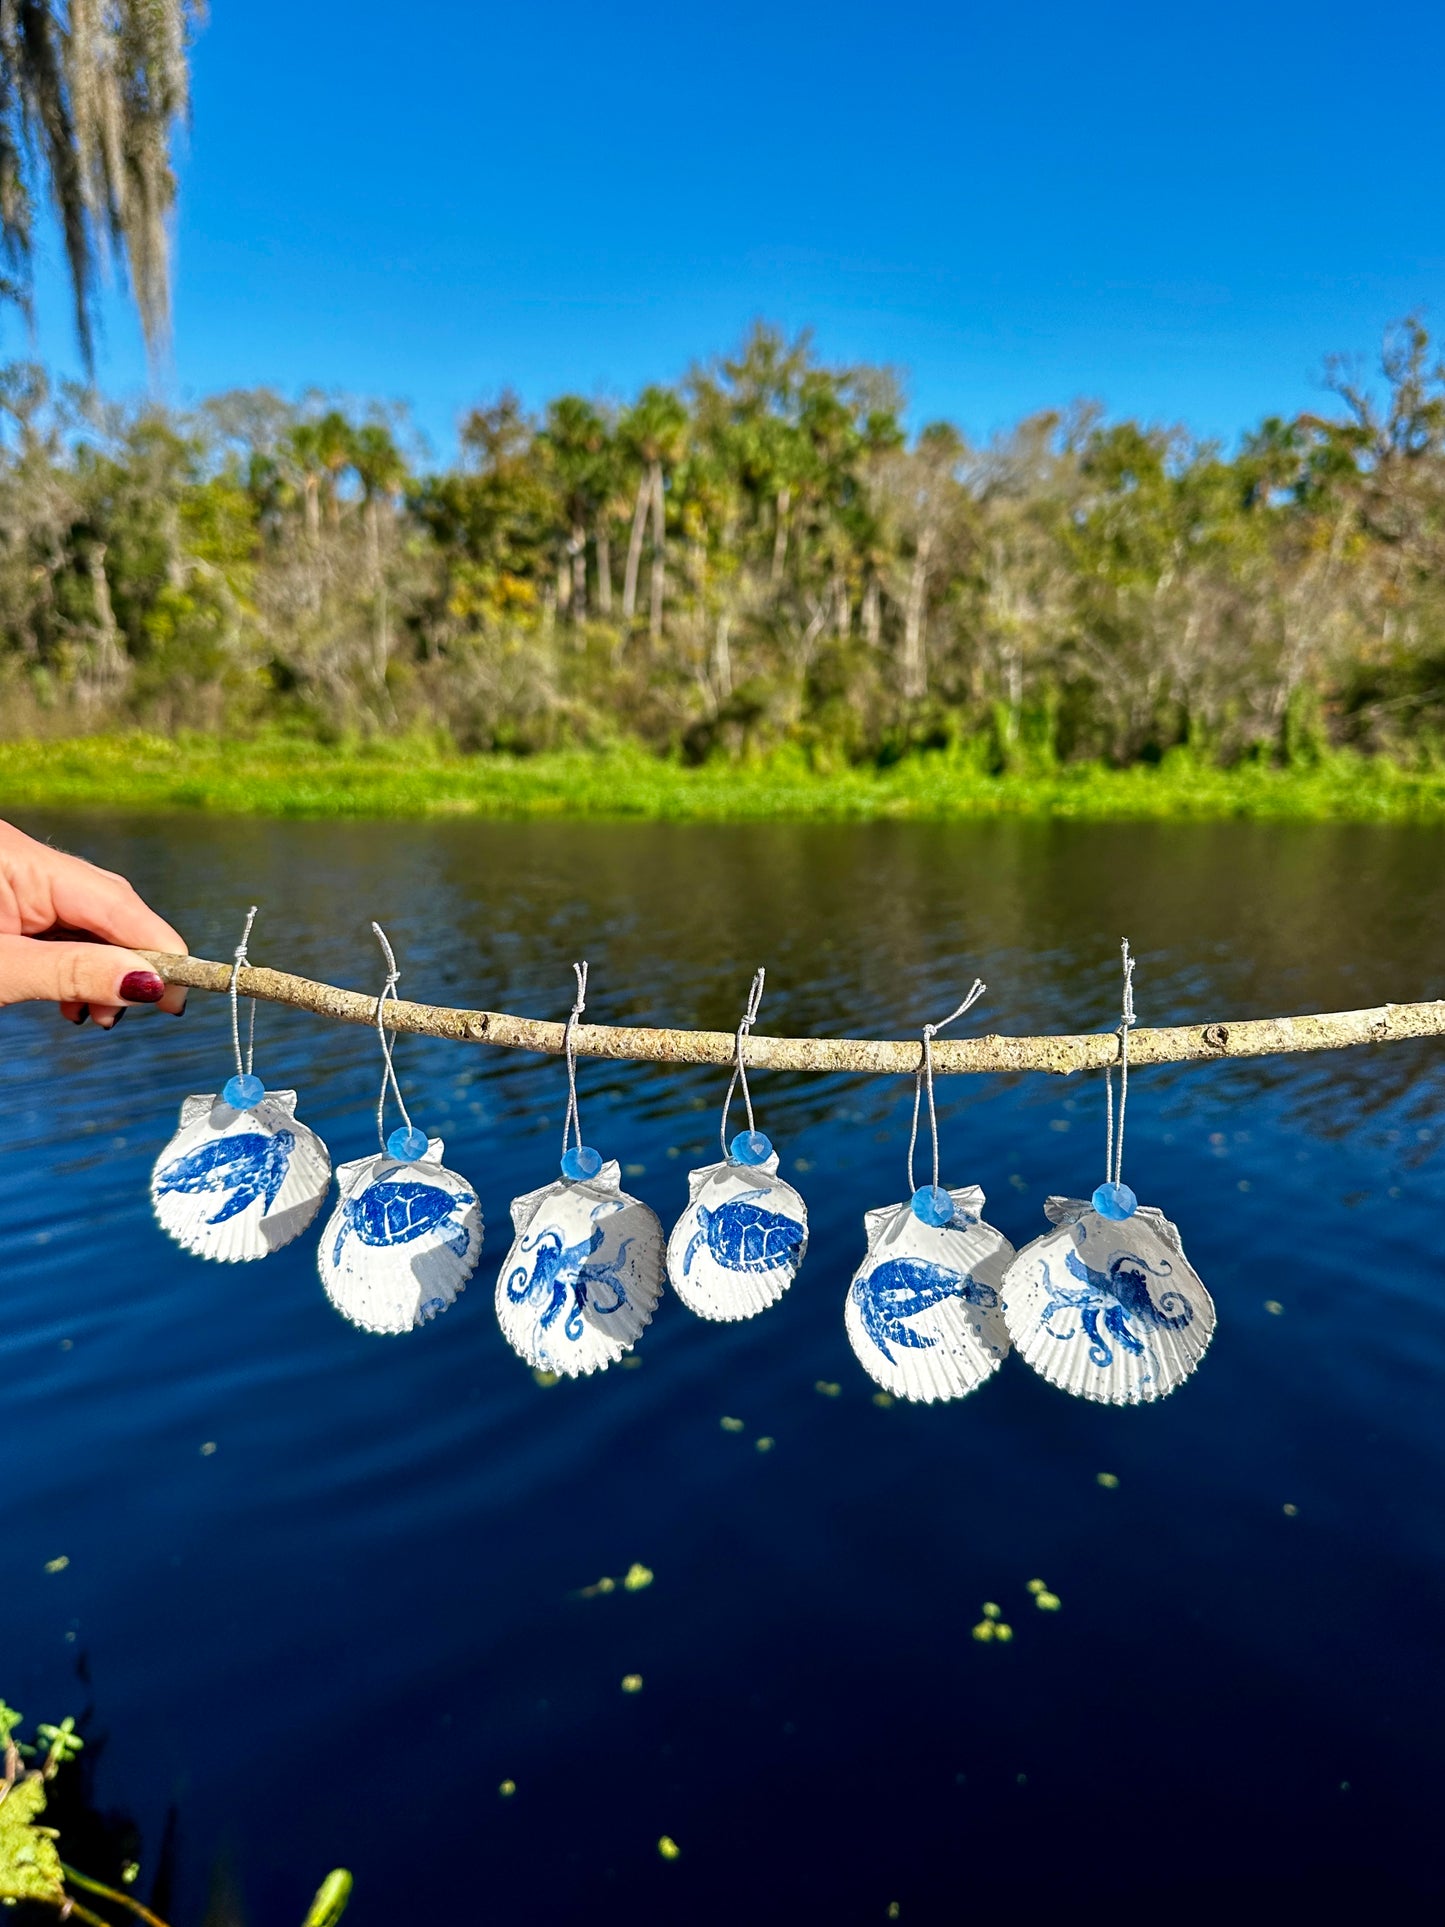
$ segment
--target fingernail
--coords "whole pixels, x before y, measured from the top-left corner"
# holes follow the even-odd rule
[[[71,1021],[77,1026],[82,1025],[89,1019],[89,1005],[83,1005],[78,1013]]]
[[[123,978],[119,987],[121,996],[130,1003],[153,1004],[161,999],[165,991],[165,984],[159,975],[151,971],[132,971]]]
[[[126,1013],[125,1009],[121,1008],[116,1011],[110,1027],[112,1029],[121,1022]]]

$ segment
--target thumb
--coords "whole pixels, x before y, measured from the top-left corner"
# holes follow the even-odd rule
[[[0,1005],[37,1001],[121,1007],[158,1004],[165,993],[165,983],[143,956],[126,948],[72,941],[51,941],[6,935],[0,937]]]

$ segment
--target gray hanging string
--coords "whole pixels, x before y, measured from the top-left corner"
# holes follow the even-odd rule
[[[728,1118],[735,1089],[740,1081],[747,1117],[749,1135],[756,1135],[756,1126],[744,1059],[744,1042],[757,1018],[765,981],[765,968],[759,967],[754,976],[746,1008],[737,1027],[733,1070],[722,1110],[720,1126],[720,1140],[724,1158],[729,1157]]]
[[[1136,1023],[1132,986],[1135,964],[1126,938],[1121,941],[1123,977],[1123,994],[1121,1019],[1118,1029],[1120,1044],[1119,1062],[1121,1075],[1117,1138],[1115,1132],[1112,1087],[1112,1066],[1105,1067],[1106,1101],[1106,1182],[1121,1183],[1121,1178],[1128,1081],[1128,1053],[1129,1031]]]
[[[229,986],[231,1025],[237,1076],[248,1076],[252,1074],[256,1006],[254,997],[251,1001],[247,1050],[243,1064],[239,1027],[237,980],[240,968],[247,964],[249,938],[259,907],[253,904],[249,910],[240,942],[235,951]]]
[[[384,1060],[384,1065],[377,1109],[377,1125],[379,1141],[383,1152],[388,1150],[385,1129],[385,1108],[388,1085],[394,1096],[409,1133],[415,1130],[400,1089],[394,1068],[392,1045],[383,1020],[385,1004],[388,997],[396,1000],[400,972],[390,942],[379,923],[372,921],[372,928],[386,960],[388,974],[377,1000],[375,1020]]]
[[[583,1148],[577,1097],[576,1073],[575,1031],[578,1021],[585,1010],[588,965],[585,960],[573,964],[576,981],[576,998],[568,1018],[564,1035],[564,1045],[569,1091],[566,1115],[564,1119],[563,1154],[565,1158],[571,1136],[575,1134],[577,1151]]]
[[[936,1192],[939,1188],[939,1142],[934,1093],[934,1078],[932,1044],[934,1037],[966,1013],[986,991],[986,985],[976,978],[969,992],[954,1012],[937,1024],[925,1024],[922,1033],[922,1050],[919,1067],[915,1075],[915,1090],[911,1131],[908,1154],[908,1176],[910,1193],[915,1192],[914,1161],[919,1122],[921,1097],[926,1087],[932,1146],[932,1187]]]

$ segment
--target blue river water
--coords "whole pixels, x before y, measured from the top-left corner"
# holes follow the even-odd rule
[[[975,1397],[947,1406],[880,1405],[845,1341],[842,1310],[867,1208],[903,1198],[911,1081],[756,1074],[757,1110],[812,1214],[807,1263],[779,1305],[740,1326],[705,1325],[668,1296],[628,1368],[544,1388],[501,1341],[491,1303],[512,1197],[556,1175],[566,1084],[559,1061],[414,1038],[396,1053],[413,1112],[478,1188],[488,1226],[480,1271],[452,1310],[407,1338],[368,1337],[333,1312],[317,1283],[314,1232],[260,1265],[211,1266],[185,1256],[152,1222],[146,1178],[187,1093],[216,1091],[230,1069],[224,1000],[196,992],[182,1022],[137,1012],[111,1037],[31,1009],[0,1013],[0,1324],[7,1444],[0,1538],[0,1692],[32,1720],[85,1712],[93,1800],[136,1824],[140,1882],[181,1923],[297,1923],[328,1867],[355,1871],[351,1922],[956,1922],[985,1907],[1110,1909],[1437,1895],[1445,1536],[1445,1043],[1136,1073],[1124,1175],[1173,1218],[1218,1307],[1218,1333],[1195,1378],[1158,1407],[1115,1411],[1064,1396],[1013,1358]],[[984,976],[981,1030],[1104,1030],[1117,1020],[1119,935],[1134,942],[1142,1024],[1269,1015],[1445,996],[1445,873],[1438,830],[1356,827],[330,825],[56,815],[23,826],[128,874],[204,956],[229,957],[247,903],[260,902],[253,959],[370,991],[380,983],[369,918],[386,923],[411,997],[561,1018],[583,955],[595,1020],[732,1027],[756,963],[769,969],[760,1031],[910,1036]],[[1104,1173],[1101,1079],[941,1079],[944,1182],[983,1184],[992,1220],[1019,1245],[1041,1231],[1047,1194],[1086,1195]],[[684,1204],[686,1170],[716,1156],[719,1072],[583,1063],[583,1131],[670,1225]],[[374,1149],[379,1050],[368,1031],[261,1006],[257,1065],[343,1161]],[[1008,1643],[973,1638],[987,1601],[1014,1630]],[[640,1564],[651,1584],[596,1591]]]

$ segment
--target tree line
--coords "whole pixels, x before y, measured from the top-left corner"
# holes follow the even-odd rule
[[[910,749],[974,741],[993,759],[1153,759],[1180,743],[1217,758],[1304,756],[1331,742],[1422,758],[1445,746],[1445,368],[1413,318],[1387,332],[1377,380],[1332,362],[1318,412],[1266,419],[1230,453],[1181,429],[1110,420],[1090,404],[1037,414],[979,446],[945,421],[908,433],[900,385],[886,369],[827,366],[810,342],[758,324],[736,350],[624,404],[564,394],[534,416],[506,391],[463,416],[455,465],[427,466],[400,410],[254,391],[221,394],[188,411],[113,404],[20,362],[0,371],[0,715],[10,736],[135,727],[245,733],[270,724],[319,735],[437,729],[466,749],[530,750],[631,740],[694,760],[755,755],[791,743],[821,765],[891,759]]]

